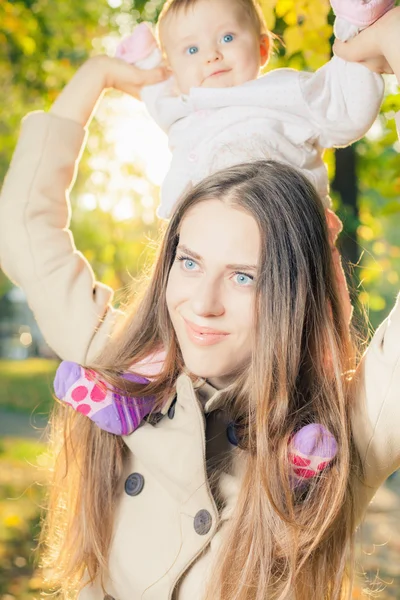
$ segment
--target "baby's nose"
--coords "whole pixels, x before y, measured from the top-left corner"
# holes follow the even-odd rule
[[[221,52],[217,49],[214,49],[210,51],[207,58],[207,62],[210,63],[215,62],[221,60],[222,56]]]

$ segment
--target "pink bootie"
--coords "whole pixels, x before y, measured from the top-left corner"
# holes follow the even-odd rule
[[[295,433],[291,439],[289,446],[289,459],[291,464],[292,474],[291,472],[292,486],[296,488],[305,484],[310,480],[322,473],[330,464],[334,459],[338,450],[337,440],[322,424],[314,423],[305,426]]]
[[[367,27],[376,21],[394,6],[394,0],[331,0],[331,4],[335,14],[338,17],[345,20],[361,29]]]

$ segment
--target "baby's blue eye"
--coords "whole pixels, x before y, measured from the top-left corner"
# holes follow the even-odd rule
[[[226,34],[225,36],[224,34],[223,41],[225,43],[229,43],[233,41],[234,37],[232,34]]]
[[[251,285],[254,281],[252,277],[243,273],[237,273],[235,274],[236,282],[241,286],[247,286]]]
[[[197,46],[192,46],[187,49],[187,53],[191,55],[198,53],[199,49]]]

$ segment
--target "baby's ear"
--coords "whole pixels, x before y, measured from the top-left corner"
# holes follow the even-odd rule
[[[265,66],[269,59],[270,53],[270,37],[266,34],[262,34],[260,38],[260,49],[261,67]]]

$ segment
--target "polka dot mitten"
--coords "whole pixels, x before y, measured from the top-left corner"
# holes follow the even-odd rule
[[[291,465],[291,476],[292,486],[296,488],[303,485],[313,478],[317,476],[329,466],[337,454],[338,448],[337,442],[335,438],[323,425],[314,423],[305,426],[295,433],[292,437],[289,444],[289,458]]]
[[[54,384],[54,390],[58,399],[69,405],[75,410],[87,416],[103,430],[118,435],[128,435],[137,429],[143,420],[152,410],[154,403],[154,399],[150,397],[144,398],[135,398],[121,395],[108,388],[105,384],[99,381],[95,372],[89,369],[85,369],[78,364],[73,362],[63,361],[57,369]],[[125,379],[139,383],[148,383],[148,379],[140,375],[129,373],[124,375]]]

